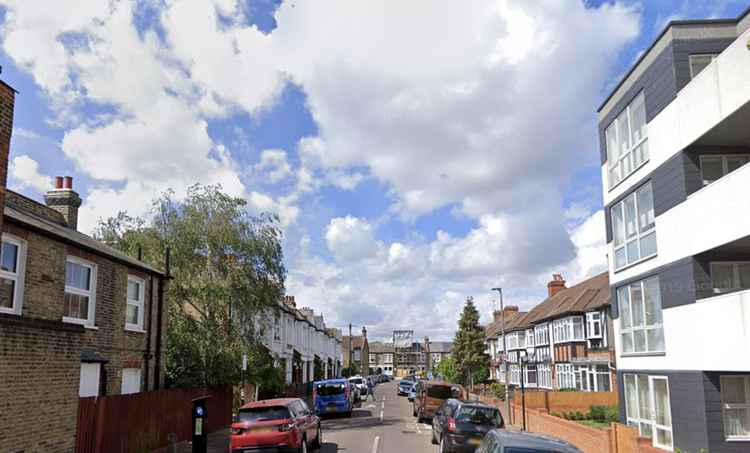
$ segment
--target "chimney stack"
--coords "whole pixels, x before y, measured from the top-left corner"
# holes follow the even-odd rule
[[[493,319],[496,323],[502,320],[502,313],[504,312],[506,317],[510,315],[511,314],[516,313],[519,311],[519,307],[514,305],[508,305],[510,306],[505,306],[502,312],[499,310],[495,310],[493,313]]]
[[[73,190],[73,182],[72,177],[68,176],[62,177],[58,175],[55,179],[55,188],[44,195],[45,202],[47,206],[61,213],[68,227],[77,231],[78,209],[81,204],[81,199],[78,193]]]
[[[548,294],[550,298],[560,291],[567,288],[565,285],[566,281],[562,278],[561,274],[553,274],[552,279],[548,284]]]

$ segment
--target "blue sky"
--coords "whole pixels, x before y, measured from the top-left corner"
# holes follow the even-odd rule
[[[16,102],[9,187],[38,199],[55,175],[72,175],[83,198],[80,227],[85,230],[121,209],[144,216],[152,198],[169,187],[181,194],[191,182],[220,183],[228,193],[246,198],[251,212],[276,211],[283,221],[289,294],[324,314],[330,325],[367,324],[375,337],[386,337],[392,328],[411,328],[434,339],[450,339],[464,298],[473,295],[488,320],[493,304],[490,286],[504,285],[509,302],[527,306],[541,299],[551,272],[562,272],[571,283],[603,270],[606,264],[595,110],[611,88],[671,19],[734,17],[749,5],[742,1],[561,2],[487,1],[451,11],[457,4],[358,3],[213,0],[199,5],[178,1],[99,2],[94,0],[53,11],[22,1],[2,1],[2,79],[20,91]]]

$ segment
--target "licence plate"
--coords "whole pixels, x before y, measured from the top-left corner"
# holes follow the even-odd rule
[[[257,433],[262,432],[272,432],[274,428],[270,427],[257,427],[251,429],[251,432]]]
[[[337,406],[330,406],[326,408],[326,411],[329,412],[335,412],[337,408],[335,407]]]
[[[471,445],[478,445],[481,443],[481,439],[477,438],[472,438],[467,442]]]

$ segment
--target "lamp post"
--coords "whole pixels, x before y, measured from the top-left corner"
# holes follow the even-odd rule
[[[520,350],[519,353],[520,377],[521,385],[522,407],[522,430],[526,432],[526,422],[525,399],[525,379],[524,366],[528,363],[529,359],[527,352],[524,350]]]
[[[501,286],[496,288],[492,288],[493,291],[498,291],[500,304],[501,318],[501,334],[503,341],[503,350],[502,354],[503,358],[503,363],[505,386],[505,391],[506,413],[509,418],[511,411],[510,406],[510,394],[509,387],[508,368],[507,359],[508,355],[507,350],[507,342],[505,332],[505,313],[503,303],[503,295]]]

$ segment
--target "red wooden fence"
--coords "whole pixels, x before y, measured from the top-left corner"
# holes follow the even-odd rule
[[[232,386],[206,388],[163,390],[126,395],[79,398],[79,404],[76,446],[77,453],[134,453],[147,452],[166,446],[169,433],[174,434],[178,442],[191,439],[191,424],[192,400],[201,396],[210,395],[207,404],[207,420],[206,431],[211,432],[230,425],[232,415]]]

